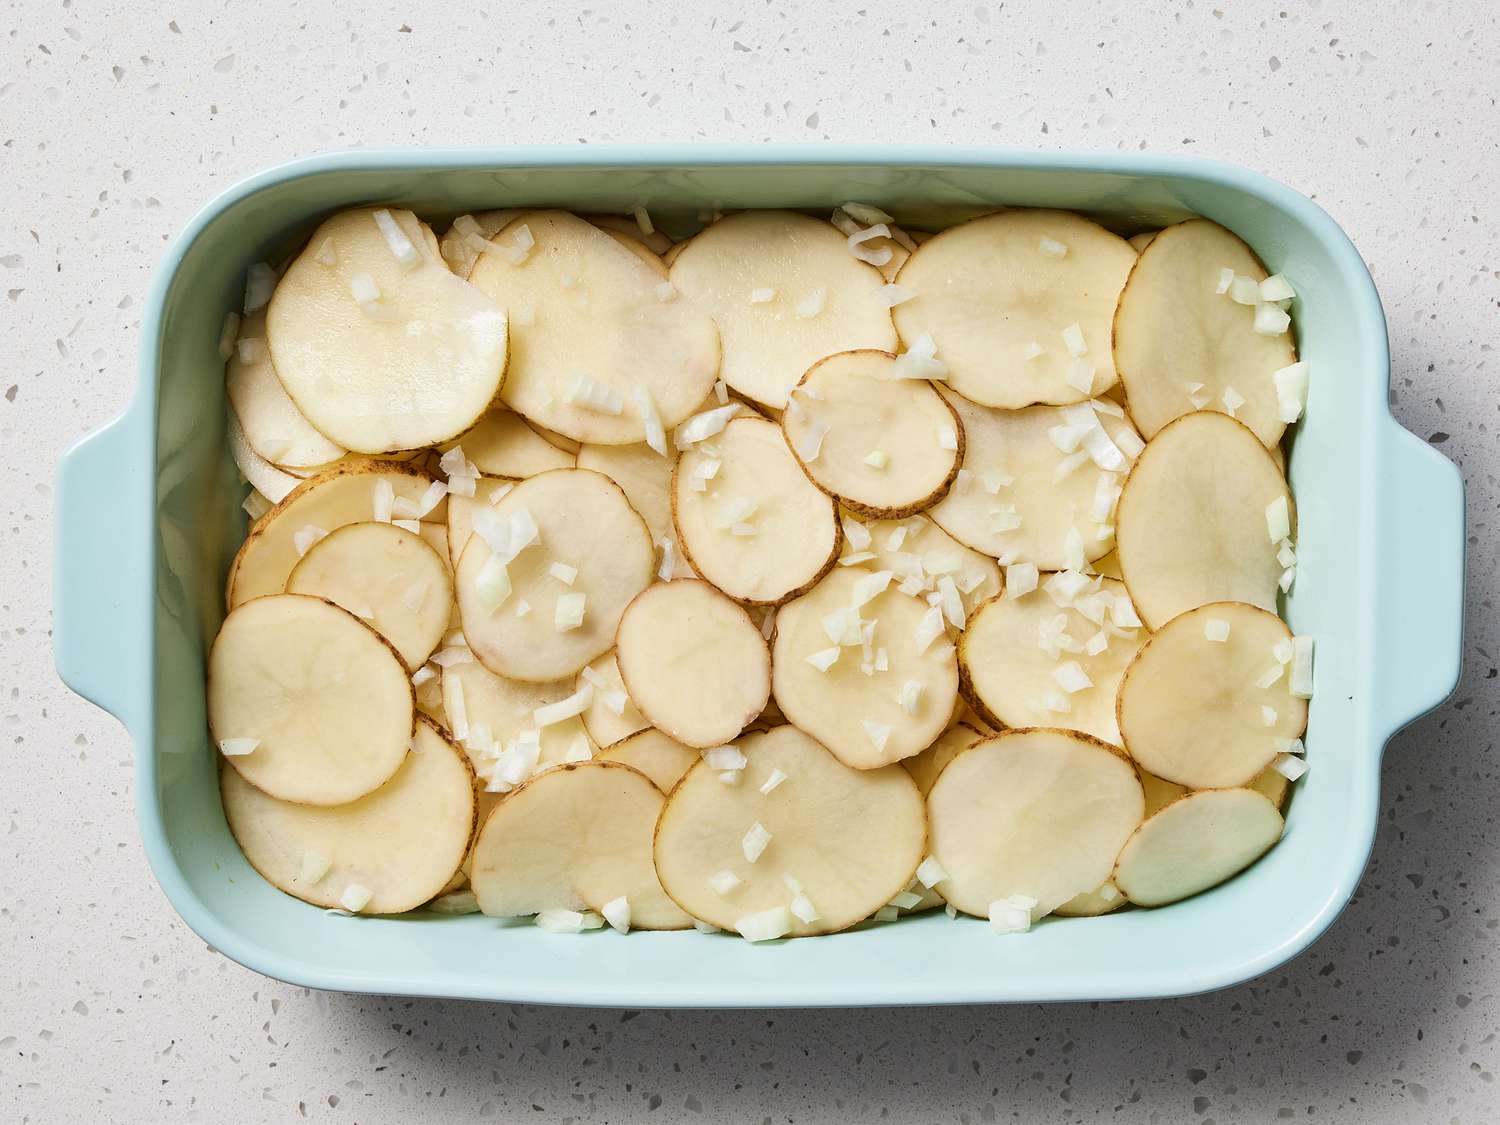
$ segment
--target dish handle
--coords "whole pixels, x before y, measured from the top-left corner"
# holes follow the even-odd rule
[[[1393,422],[1384,428],[1377,493],[1379,497],[1376,545],[1382,561],[1376,568],[1374,652],[1382,654],[1382,662],[1375,670],[1374,713],[1384,740],[1442,703],[1456,689],[1461,669],[1465,583],[1465,522],[1464,483],[1456,465],[1420,438]]]
[[[150,538],[154,524],[150,453],[138,449],[152,437],[133,409],[79,441],[59,460],[54,518],[53,631],[54,662],[61,678],[73,691],[111,713],[132,731],[148,702],[151,677],[150,616],[154,602],[150,577]]]

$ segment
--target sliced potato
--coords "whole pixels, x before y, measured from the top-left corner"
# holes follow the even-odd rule
[[[1129,237],[1127,241],[1135,249],[1138,254],[1144,251],[1147,246],[1149,246],[1159,232],[1157,231],[1150,231],[1148,232],[1142,232]]]
[[[1058,907],[1053,913],[1063,917],[1090,917],[1110,913],[1126,905],[1129,901],[1112,882],[1107,881],[1093,891],[1081,893]]]
[[[320,467],[343,456],[346,451],[314,428],[300,412],[287,394],[272,365],[269,350],[264,343],[266,312],[262,309],[245,317],[241,327],[241,340],[255,340],[258,344],[248,350],[252,358],[247,361],[246,350],[236,349],[228,361],[226,373],[226,393],[232,410],[243,429],[244,435],[259,456],[284,469]]]
[[[978,742],[984,735],[976,728],[966,723],[959,723],[949,728],[928,747],[920,753],[902,760],[901,764],[913,778],[925,799],[943,769],[957,754]]]
[[[623,739],[599,752],[596,757],[601,760],[620,762],[641,771],[664,793],[669,793],[681,778],[700,758],[699,752],[676,741],[659,730],[647,728]]]
[[[920,794],[910,776],[898,766],[864,771],[849,769],[803,732],[788,726],[746,736],[736,744],[748,760],[736,784],[726,785],[706,762],[692,767],[675,786],[657,823],[654,858],[664,889],[690,914],[724,929],[738,931],[740,920],[765,910],[791,907],[798,885],[815,915],[810,921],[788,914],[789,937],[835,932],[863,920],[907,886],[925,853],[926,829]],[[753,862],[745,857],[754,852],[757,824],[770,836]],[[763,792],[779,774],[781,780]]]
[[[1099,579],[1097,590],[1060,603],[1046,585],[1016,598],[1000,597],[987,602],[971,619],[958,644],[963,690],[972,705],[993,724],[1012,727],[1049,726],[1077,730],[1117,746],[1121,741],[1115,714],[1116,694],[1124,672],[1147,638],[1141,628],[1118,628],[1111,615],[1121,598],[1127,607],[1126,622],[1135,619],[1122,583]]]
[[[710,748],[731,741],[764,709],[771,691],[771,658],[765,639],[744,609],[703,581],[679,580],[653,585],[636,596],[621,616],[615,644],[618,669],[631,699],[650,723],[675,739],[693,748]]]
[[[948,491],[963,457],[963,428],[957,414],[927,380],[906,378],[896,375],[896,358],[892,353],[868,350],[843,352],[818,361],[802,378],[781,421],[788,445],[813,483],[854,511],[866,516],[900,518],[928,508]]]
[[[1149,816],[1184,796],[1188,791],[1186,787],[1157,777],[1148,771],[1138,767],[1137,771],[1145,796],[1145,815]]]
[[[630,445],[586,445],[578,452],[578,467],[603,473],[618,484],[636,511],[645,521],[654,543],[660,548],[666,540],[672,541],[673,578],[697,577],[676,546],[676,532],[672,522],[671,505],[671,481],[676,455],[664,457],[644,444]]]
[[[1101,576],[1119,581],[1124,581],[1119,566],[1117,551],[1112,550],[1107,554],[1091,562],[1093,572]]]
[[[1154,629],[1189,609],[1216,601],[1243,601],[1274,612],[1283,568],[1277,558],[1279,543],[1269,538],[1266,510],[1273,502],[1286,501],[1288,526],[1295,530],[1295,514],[1290,490],[1274,463],[1250,431],[1228,416],[1208,411],[1184,416],[1164,427],[1141,454],[1125,483],[1118,505],[1117,551],[1124,582],[1144,623]]]
[[[1260,793],[1239,787],[1191,793],[1154,814],[1140,825],[1120,852],[1112,881],[1133,903],[1143,906],[1160,906],[1186,898],[1217,885],[1248,867],[1279,841],[1284,823],[1274,804]]]
[[[953,579],[967,615],[1003,590],[1003,579],[994,559],[959,542],[926,515],[918,514],[902,519],[884,519],[863,523],[851,515],[844,516],[845,540],[840,565],[857,565],[869,571],[891,570],[898,584],[908,583],[907,592],[935,591],[944,575]]]
[[[524,211],[516,209],[503,209],[476,213],[456,219],[440,240],[440,255],[454,274],[467,280],[481,254],[494,251],[488,240],[500,231]]]
[[[664,799],[659,789],[642,773],[617,762],[568,763],[535,776],[498,804],[484,823],[474,848],[470,882],[482,912],[495,916],[527,915],[550,909],[597,909],[623,895],[629,903],[632,928],[652,930],[688,928],[692,921],[663,893],[652,860],[652,834]]]
[[[230,410],[226,422],[226,439],[232,458],[244,479],[258,492],[265,496],[274,504],[284,498],[301,483],[301,478],[286,472],[267,461],[253,450],[235,414]]]
[[[576,457],[581,450],[583,444],[571,438],[542,426],[530,419],[526,419],[527,425],[535,432],[557,448]]]
[[[581,442],[624,444],[644,441],[647,427],[637,395],[644,394],[658,420],[668,430],[686,418],[711,390],[718,364],[718,336],[711,319],[688,302],[662,298],[663,275],[609,235],[581,219],[560,211],[532,211],[520,216],[491,240],[498,246],[513,246],[525,230],[535,242],[517,265],[504,253],[484,254],[471,273],[472,284],[510,310],[513,327],[510,365],[504,389],[504,402],[530,420]],[[602,398],[591,407],[583,396],[593,388]]]
[[[654,230],[648,233],[643,230],[633,215],[621,215],[605,213],[582,214],[580,217],[601,229],[617,234],[622,234],[646,249],[658,258],[672,248],[674,244],[671,239],[660,231]]]
[[[226,616],[210,651],[207,672],[207,714],[210,731],[231,765],[254,786],[279,799],[311,805],[338,805],[366,795],[389,780],[404,760],[413,736],[414,698],[407,671],[390,644],[352,614],[320,598],[295,594],[281,594],[252,599]]]
[[[811,592],[779,609],[773,646],[773,694],[786,719],[818,740],[846,764],[859,769],[877,768],[917,754],[933,743],[948,725],[958,695],[957,657],[942,628],[941,612],[932,630],[929,605],[892,587],[870,596],[879,586],[878,577],[842,567],[826,577]]]
[[[1117,300],[1137,256],[1126,241],[1081,216],[1062,211],[1018,209],[978,218],[947,229],[919,247],[900,271],[897,284],[915,294],[892,310],[901,338],[908,346],[929,335],[948,370],[948,386],[978,404],[1016,410],[1034,404],[1080,403],[1117,382],[1111,351],[1111,326]]]
[[[1292,633],[1275,614],[1241,602],[1208,604],[1174,618],[1154,634],[1127,669],[1119,689],[1118,716],[1125,747],[1140,766],[1163,779],[1197,790],[1249,785],[1290,741],[1303,735],[1307,719],[1307,701],[1291,695],[1290,678],[1275,655],[1278,645],[1290,645]],[[1226,630],[1225,640],[1211,639]],[[1275,681],[1262,687],[1272,672]]]
[[[1118,304],[1114,326],[1114,357],[1129,398],[1132,417],[1148,439],[1174,418],[1198,409],[1195,398],[1212,410],[1227,410],[1226,397],[1236,405],[1233,412],[1265,446],[1276,446],[1286,425],[1280,419],[1273,373],[1297,360],[1292,333],[1268,335],[1255,330],[1257,309],[1218,291],[1223,270],[1259,283],[1268,274],[1253,252],[1235,235],[1207,219],[1194,219],[1163,229],[1140,255]]]
[[[807,590],[833,566],[842,540],[834,503],[805,478],[776,424],[758,417],[735,416],[712,443],[703,443],[682,453],[673,472],[672,503],[677,545],[693,570],[733,599],[764,605],[776,605]]]
[[[437,647],[445,633],[454,596],[453,582],[444,559],[418,535],[389,523],[364,522],[345,525],[316,542],[291,571],[286,592],[316,595],[331,601],[362,619],[390,642],[410,671],[420,667]]]
[[[612,480],[589,470],[569,469],[547,472],[521,482],[495,504],[475,509],[475,530],[458,562],[455,581],[464,634],[477,659],[496,674],[532,682],[568,678],[613,646],[614,635],[625,606],[652,581],[656,560],[646,526]],[[496,569],[509,592],[485,586]],[[523,535],[519,528],[535,528],[535,537]]]
[[[344,464],[299,485],[266,514],[242,544],[232,564],[229,583],[230,609],[252,598],[283,591],[290,573],[301,557],[298,540],[316,532],[330,532],[345,525],[374,519],[377,491],[388,484],[396,498],[417,502],[434,481],[426,472],[403,463],[371,460]]]
[[[1102,557],[1114,547],[1112,528],[1116,491],[1140,443],[1128,421],[1084,404],[1067,407],[1035,406],[1020,410],[992,410],[945,390],[944,395],[962,419],[967,439],[962,471],[946,496],[926,513],[943,529],[969,547],[1006,562],[1030,562],[1043,570],[1062,570],[1078,560],[1070,557],[1069,541],[1076,532],[1085,562]],[[1093,455],[1083,442],[1094,442]]]
[[[575,457],[559,449],[532,430],[518,414],[503,408],[495,408],[486,413],[473,428],[445,447],[460,446],[467,460],[471,461],[482,474],[513,479],[520,479],[553,469],[575,467]]]
[[[630,698],[619,671],[615,653],[611,651],[598,657],[581,670],[575,682],[575,691],[586,683],[595,688],[588,706],[582,715],[582,720],[594,742],[601,747],[612,745],[638,732],[648,729],[650,725]]]
[[[361,898],[361,889],[371,893],[360,913],[393,914],[415,909],[441,892],[451,882],[467,850],[475,825],[474,779],[464,757],[429,719],[419,720],[412,747],[393,776],[369,794],[329,808],[277,799],[252,786],[235,768],[220,771],[221,798],[229,829],[251,866],[276,888],[316,906],[341,909],[346,892]]]
[[[785,405],[788,392],[815,361],[835,353],[864,347],[893,351],[897,340],[890,312],[877,296],[885,281],[876,269],[852,256],[844,235],[828,222],[787,211],[750,211],[724,217],[697,235],[673,258],[670,282],[688,303],[707,311],[718,325],[723,347],[721,378],[735,390],[760,403],[779,409]]]
[[[299,411],[323,434],[346,449],[373,454],[438,444],[472,427],[499,394],[508,356],[505,311],[486,295],[457,278],[431,252],[409,211],[363,208],[337,214],[318,227],[304,252],[288,267],[271,300],[265,325],[274,369]],[[400,230],[412,259],[405,265],[398,259],[378,219],[382,215]]]
[[[1109,878],[1119,851],[1143,818],[1144,798],[1134,770],[1118,750],[1082,734],[1046,729],[1004,731],[959,753],[942,772],[928,795],[931,851],[948,875],[936,888],[957,910],[987,918],[991,903],[1017,895],[1036,899],[1032,917],[1040,918],[1085,892],[1093,891]]]

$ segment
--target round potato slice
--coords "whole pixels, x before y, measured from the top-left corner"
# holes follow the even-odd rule
[[[1147,246],[1154,240],[1158,231],[1151,231],[1149,232],[1142,232],[1129,237],[1127,240],[1132,247],[1136,250],[1138,254],[1144,251]]]
[[[476,422],[499,394],[508,359],[505,311],[486,295],[453,275],[432,253],[409,211],[364,208],[341,213],[323,223],[277,285],[267,312],[266,332],[274,369],[299,411],[323,434],[346,449],[373,454],[437,444],[462,433]],[[408,259],[404,263],[388,238],[403,243]]]
[[[935,742],[920,753],[902,760],[901,764],[913,778],[925,799],[943,769],[961,751],[967,749],[984,737],[978,729],[966,723],[960,723],[946,730]]]
[[[601,747],[612,745],[638,732],[648,729],[650,725],[630,698],[620,674],[614,650],[595,659],[580,672],[575,683],[575,691],[587,683],[594,688],[590,701],[581,718],[592,740]]]
[[[1090,917],[1111,913],[1130,902],[1111,881],[1107,881],[1093,891],[1081,893],[1055,909],[1054,914],[1064,917]]]
[[[262,458],[251,446],[236,415],[230,410],[226,422],[226,439],[232,458],[244,479],[257,491],[269,499],[273,504],[285,498],[301,482],[300,478],[281,469]]]
[[[645,441],[649,415],[669,429],[685,419],[713,388],[719,355],[717,332],[710,317],[684,300],[664,299],[662,267],[649,265],[607,233],[564,211],[532,211],[520,216],[491,240],[522,259],[515,263],[507,253],[484,254],[471,272],[471,283],[510,311],[514,329],[503,401],[529,419],[580,442],[624,444]]]
[[[453,583],[445,561],[418,535],[387,523],[364,522],[345,525],[316,542],[291,571],[286,592],[318,596],[331,601],[365,621],[390,642],[410,671],[419,668],[438,646],[446,630],[453,598]]]
[[[610,648],[624,607],[652,581],[655,559],[649,533],[617,485],[601,474],[583,469],[549,471],[519,483],[495,504],[475,509],[473,533],[457,565],[455,581],[464,634],[476,658],[497,675],[534,682],[569,677]]]
[[[944,635],[941,611],[890,586],[889,571],[871,575],[843,567],[827,576],[811,592],[779,609],[773,646],[773,694],[786,719],[818,740],[847,765],[863,770],[880,767],[915,755],[933,743],[948,725],[957,699],[958,673],[956,654]]]
[[[619,762],[631,766],[646,775],[663,793],[670,793],[680,779],[701,758],[698,751],[683,745],[660,731],[648,728],[630,736],[600,751],[596,758],[600,760]]]
[[[744,609],[703,581],[679,580],[650,586],[628,604],[620,621],[616,639],[617,667],[632,701],[651,724],[688,746],[704,750],[733,740],[764,709],[771,691],[771,657],[765,639]]]
[[[247,439],[258,455],[273,464],[285,469],[317,468],[341,458],[347,451],[314,428],[300,412],[287,394],[272,365],[269,350],[264,344],[266,312],[262,309],[245,317],[241,327],[241,341],[254,340],[256,345],[245,349],[237,348],[228,361],[226,375],[226,395]]]
[[[1079,215],[1052,210],[1014,210],[978,218],[950,228],[921,245],[903,267],[896,282],[914,296],[893,308],[896,327],[907,346],[928,335],[948,368],[948,386],[973,401],[992,407],[1018,409],[1035,403],[1062,404],[1081,402],[1115,384],[1117,376],[1111,353],[1111,327],[1117,301],[1137,256],[1126,241]]]
[[[959,542],[928,517],[920,514],[901,519],[886,519],[863,523],[849,514],[843,518],[844,548],[840,566],[859,566],[869,571],[891,570],[903,591],[914,595],[936,591],[945,576],[953,580],[966,614],[972,614],[979,606],[1002,591],[1004,582],[995,560]]]
[[[1194,219],[1163,229],[1142,252],[1121,295],[1114,325],[1114,357],[1129,398],[1131,413],[1144,436],[1151,438],[1174,418],[1201,408],[1228,411],[1245,424],[1266,447],[1276,446],[1284,430],[1273,373],[1297,360],[1291,332],[1269,335],[1256,331],[1257,309],[1219,291],[1222,271],[1260,283],[1268,274],[1252,251],[1238,237],[1207,219]]]
[[[371,892],[359,913],[394,914],[414,909],[444,890],[458,870],[475,828],[474,778],[463,756],[434,723],[424,718],[417,724],[412,750],[392,777],[369,794],[330,808],[286,801],[267,795],[231,768],[220,772],[221,799],[229,829],[251,866],[276,888],[316,906],[341,909],[346,893]]]
[[[833,566],[839,552],[841,534],[834,503],[806,479],[776,424],[759,417],[734,417],[715,440],[686,450],[678,459],[672,483],[672,507],[679,548],[693,570],[730,597],[743,602],[775,606],[809,589]]]
[[[640,224],[633,215],[620,215],[605,213],[583,214],[579,217],[604,230],[619,235],[624,235],[632,241],[645,248],[657,258],[672,248],[674,244],[671,239],[660,231],[654,230],[649,233],[643,231]]]
[[[864,350],[840,353],[818,361],[801,379],[781,420],[787,443],[812,482],[849,508],[865,516],[900,518],[928,508],[948,492],[963,456],[963,429],[957,414],[927,380],[900,377],[896,372],[896,357],[888,352]]]
[[[720,377],[735,391],[777,410],[785,405],[788,392],[816,361],[838,352],[861,348],[895,351],[896,335],[888,307],[878,298],[884,280],[878,270],[852,256],[845,236],[828,222],[787,211],[746,211],[720,219],[684,245],[671,264],[671,283],[688,302],[705,310],[717,323],[724,348]]]
[[[664,457],[645,444],[631,445],[587,445],[578,450],[578,467],[602,473],[618,484],[631,504],[646,523],[654,544],[666,551],[666,543],[671,542],[672,565],[671,578],[696,577],[676,546],[676,535],[671,512],[671,482],[676,456]]]
[[[488,240],[524,212],[517,209],[500,209],[458,217],[439,241],[439,254],[454,274],[467,280],[481,254],[495,252]]]
[[[1186,787],[1162,779],[1138,766],[1137,771],[1145,796],[1145,815],[1149,816],[1184,796],[1188,791]]]
[[[1119,626],[1118,621],[1137,621],[1122,583],[1098,579],[1098,589],[1060,602],[1053,587],[1044,586],[1016,598],[998,597],[983,605],[969,622],[958,643],[963,692],[971,704],[995,726],[1022,727],[1046,725],[1080,731],[1117,746],[1121,741],[1115,714],[1116,693],[1125,670],[1145,641],[1144,629]],[[1117,620],[1112,614],[1122,598],[1125,606]]]
[[[299,484],[257,523],[237,553],[231,567],[228,602],[231,609],[252,598],[281,592],[306,547],[320,535],[348,524],[375,519],[377,495],[388,485],[395,497],[415,503],[422,498],[434,480],[420,469],[399,462],[370,460],[342,464],[324,474]]]
[[[706,763],[692,767],[675,786],[657,823],[654,858],[664,888],[690,915],[737,933],[743,919],[767,910],[786,909],[787,936],[832,933],[865,919],[909,884],[925,851],[926,827],[920,794],[907,772],[895,766],[871,770],[850,770],[802,731],[786,726],[744,737],[736,744],[748,760],[736,785],[726,785]],[[805,896],[810,920],[792,911],[796,894]]]
[[[944,396],[960,415],[967,437],[963,466],[953,487],[927,514],[954,538],[974,549],[1007,562],[1028,561],[1043,570],[1062,570],[1078,564],[1078,553],[1088,563],[1112,550],[1116,496],[1133,456],[1140,451],[1140,441],[1126,419],[1091,404],[1063,407],[1035,406],[1020,410],[991,410],[945,390]]]
[[[336,805],[359,798],[384,784],[399,769],[413,738],[414,694],[407,672],[391,645],[356,617],[322,598],[282,593],[255,599],[229,612],[208,654],[207,713],[210,732],[232,766],[252,784],[275,798],[311,805]]]
[[[521,479],[554,469],[575,467],[575,457],[555,447],[531,429],[519,415],[502,407],[491,410],[457,441],[446,445],[444,451],[456,445],[461,447],[466,458],[475,465],[482,474],[513,479]]]
[[[1287,483],[1254,435],[1239,422],[1212,411],[1184,416],[1163,428],[1142,453],[1126,480],[1118,503],[1117,552],[1124,582],[1143,621],[1153,630],[1187,610],[1215,601],[1242,601],[1274,612],[1283,568],[1277,558],[1279,544],[1269,537],[1267,509],[1285,502],[1287,527],[1295,529],[1294,503]]]
[[[958,754],[941,773],[928,796],[931,851],[949,876],[936,886],[950,904],[967,913],[986,918],[991,903],[1016,895],[1034,898],[1033,918],[1042,917],[1081,894],[1095,890],[1110,877],[1118,851],[1143,819],[1144,799],[1135,771],[1119,751],[1083,734],[1045,729],[1005,731]]]
[[[627,898],[632,928],[652,930],[688,928],[692,922],[662,891],[652,859],[652,833],[664,801],[660,790],[641,772],[616,762],[568,763],[534,777],[499,803],[482,826],[474,848],[470,880],[481,911],[493,916],[527,915],[550,909],[598,909],[620,896]]]
[[[1277,616],[1249,604],[1225,602],[1206,605],[1174,618],[1153,635],[1126,670],[1118,694],[1118,717],[1125,748],[1140,766],[1163,779],[1195,790],[1249,785],[1307,725],[1307,701],[1291,695],[1289,679],[1276,655],[1278,647],[1289,647],[1292,633]]]
[[[1112,881],[1133,903],[1143,906],[1159,906],[1184,899],[1221,883],[1254,863],[1280,839],[1284,821],[1273,803],[1260,793],[1242,787],[1190,793],[1143,821],[1120,852]]]

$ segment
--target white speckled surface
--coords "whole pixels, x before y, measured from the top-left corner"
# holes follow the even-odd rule
[[[1500,1061],[1500,838],[1495,825],[1495,668],[1496,346],[1500,331],[1495,5],[1482,0],[1395,4],[1353,0],[1153,2],[901,4],[492,4],[467,21],[448,14],[459,5],[384,2],[359,19],[320,13],[334,5],[34,2],[6,3],[0,47],[0,164],[9,193],[0,223],[0,732],[0,1120],[34,1122],[534,1120],[541,1121],[733,1121],[1490,1122],[1500,1116],[1493,1072]],[[370,143],[693,139],[938,141],[1203,153],[1250,165],[1313,195],[1346,227],[1371,264],[1392,323],[1394,408],[1404,423],[1460,461],[1469,481],[1471,571],[1465,679],[1453,703],[1396,738],[1386,759],[1384,816],[1372,867],[1356,903],[1308,954],[1266,979],[1211,996],[1157,1004],[994,1009],[705,1014],[534,1009],[312,994],[255,976],[210,951],[176,919],[147,872],[133,824],[129,746],[114,721],[65,692],[48,652],[51,481],[58,452],[121,408],[131,388],[138,311],[158,252],[200,202],[241,176],[298,153]]]

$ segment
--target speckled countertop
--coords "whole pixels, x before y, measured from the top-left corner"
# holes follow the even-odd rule
[[[815,1122],[1184,1121],[1492,1122],[1499,1118],[1500,836],[1495,822],[1496,660],[1496,351],[1500,328],[1496,74],[1500,24],[1489,0],[1392,4],[1353,0],[1024,3],[509,4],[463,19],[450,4],[380,3],[358,19],[283,0],[238,4],[7,2],[0,45],[0,167],[8,193],[0,226],[0,822],[0,1120],[34,1122],[534,1120]],[[1370,262],[1390,315],[1397,417],[1462,464],[1469,484],[1471,570],[1465,680],[1452,703],[1395,739],[1386,758],[1384,810],[1373,864],[1356,902],[1309,953],[1265,979],[1204,998],[1128,1005],[803,1013],[665,1013],[525,1008],[316,994],[263,979],[209,950],[174,915],[148,873],[133,823],[130,748],[119,727],[55,680],[49,648],[51,478],[59,451],[121,409],[131,389],[138,316],[152,264],[196,206],[241,176],[298,153],[374,143],[696,139],[921,141],[1197,153],[1240,161],[1312,194],[1345,226]]]

